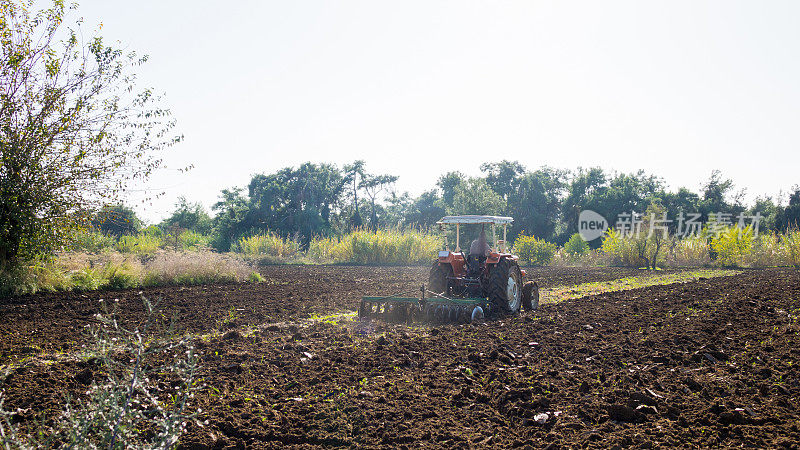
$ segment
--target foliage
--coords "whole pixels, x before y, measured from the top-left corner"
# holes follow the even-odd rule
[[[567,254],[575,256],[583,255],[589,252],[590,248],[587,242],[577,233],[576,233],[571,236],[569,240],[564,246],[564,250]]]
[[[159,99],[149,90],[138,91],[134,69],[147,60],[134,53],[107,45],[100,36],[85,34],[81,29],[81,20],[67,16],[63,1],[54,1],[49,8],[36,11],[38,4],[31,0],[22,1],[0,0],[0,46],[3,56],[0,60],[0,129],[0,199],[0,270],[27,262],[39,255],[62,249],[72,229],[82,224],[89,210],[106,200],[113,202],[131,181],[145,178],[161,164],[156,152],[180,140],[168,134],[174,125],[168,111],[157,106]]]
[[[398,176],[382,174],[382,175],[364,174],[359,184],[359,188],[363,189],[370,202],[371,209],[370,226],[373,229],[377,229],[379,225],[377,210],[377,205],[378,195],[384,191],[398,179]]]
[[[117,238],[98,231],[94,231],[90,229],[76,229],[70,237],[70,244],[69,248],[72,250],[81,250],[96,253],[113,250],[116,246],[117,242]]]
[[[328,238],[314,239],[309,245],[308,256],[316,261],[342,263],[369,264],[411,264],[428,262],[435,258],[436,253],[442,246],[442,241],[440,237],[413,230],[387,229],[372,230],[358,229],[340,238]]]
[[[116,249],[121,252],[134,254],[142,256],[147,255],[151,255],[158,251],[164,243],[163,239],[159,236],[149,233],[141,233],[136,235],[128,235],[120,237],[116,245]]]
[[[784,237],[784,243],[786,251],[786,255],[787,263],[797,268],[800,268],[800,231],[796,228],[791,228]]]
[[[41,291],[50,292],[71,289],[73,285],[69,276],[48,260],[37,259],[32,264],[23,266],[17,266],[0,271],[0,298],[10,296],[36,293]]]
[[[248,278],[248,282],[255,283],[261,283],[265,281],[265,278],[259,273],[255,271],[252,271]]]
[[[538,239],[533,236],[528,236],[523,232],[516,238],[512,251],[514,254],[518,255],[520,259],[534,266],[540,266],[547,265],[552,261],[557,249],[556,244],[547,242],[542,239]]]
[[[504,213],[506,204],[504,199],[489,187],[486,181],[480,178],[469,178],[456,186],[452,206],[448,209],[448,213],[452,215],[483,214],[488,215],[501,215]]]
[[[416,226],[424,228],[433,226],[439,220],[446,215],[445,203],[435,190],[431,190],[423,193],[417,199],[413,200],[405,215],[404,223],[411,226]]]
[[[671,240],[664,222],[665,210],[658,202],[652,202],[641,219],[635,221],[639,225],[634,225],[632,219],[630,229],[618,230],[611,228],[605,234],[602,246],[602,250],[613,257],[614,264],[632,267],[643,267],[656,270],[660,262],[663,266],[663,256]]]
[[[293,240],[281,237],[274,233],[265,233],[241,238],[235,246],[234,251],[250,256],[272,256],[282,258],[296,255],[300,250],[300,244]]]
[[[725,266],[738,266],[743,265],[743,261],[750,255],[753,247],[753,232],[751,228],[747,227],[743,229],[732,226],[719,231],[717,235],[712,238],[711,243],[711,247],[717,255],[716,259],[721,264]]]
[[[141,222],[137,217],[133,210],[121,204],[116,205],[106,205],[92,217],[91,222],[92,226],[104,234],[118,237],[125,234],[135,234],[141,229]]]
[[[164,315],[147,299],[142,296],[147,318],[142,326],[130,329],[124,327],[115,315],[115,309],[94,316],[95,322],[87,326],[92,345],[88,350],[89,363],[96,366],[105,379],[93,382],[87,393],[88,397],[80,402],[67,401],[62,415],[51,429],[23,430],[19,424],[12,422],[13,412],[6,411],[0,394],[0,434],[4,448],[47,448],[64,446],[70,448],[171,448],[175,446],[188,421],[195,417],[187,408],[189,400],[196,389],[197,358],[189,338],[179,336],[160,319]]]
[[[285,168],[272,175],[257,175],[252,178],[248,188],[250,211],[246,218],[246,230],[270,230],[285,235],[299,235],[301,241],[307,243],[312,236],[328,231],[332,212],[339,199],[344,188],[345,179],[334,165],[305,163],[296,168]]]
[[[645,263],[641,258],[635,243],[634,239],[622,235],[622,233],[614,228],[610,228],[605,233],[601,249],[605,253],[613,257],[612,264],[630,267],[639,267]]]
[[[212,223],[211,218],[200,203],[190,203],[185,197],[180,196],[174,210],[170,216],[161,223],[161,228],[169,231],[173,229],[191,231],[201,235],[205,235],[211,233]]]
[[[209,236],[200,233],[193,230],[185,230],[178,235],[178,246],[180,250],[190,250],[195,251],[200,250],[209,246],[210,242]]]

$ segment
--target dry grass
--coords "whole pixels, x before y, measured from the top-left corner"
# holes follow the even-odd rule
[[[17,295],[47,291],[93,290],[100,289],[122,289],[146,286],[171,285],[195,285],[199,284],[264,281],[254,270],[253,266],[240,257],[232,254],[221,254],[208,251],[195,251],[177,252],[160,250],[153,256],[143,257],[115,252],[105,252],[100,254],[84,253],[67,253],[59,255],[57,259],[21,269],[18,274],[0,274],[0,295]]]
[[[158,285],[188,285],[224,282],[238,282],[248,280],[253,272],[253,267],[240,258],[227,254],[222,254],[205,251],[198,252],[165,252],[157,254],[154,258],[145,263],[145,274],[142,284],[147,286]]]

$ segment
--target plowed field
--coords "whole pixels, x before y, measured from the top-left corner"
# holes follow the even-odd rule
[[[192,333],[201,357],[201,374],[206,385],[194,398],[192,408],[202,408],[201,427],[191,423],[179,446],[187,448],[257,448],[313,445],[357,447],[599,447],[673,447],[698,446],[795,447],[800,440],[798,433],[800,273],[794,270],[747,271],[741,275],[608,293],[544,305],[537,311],[475,325],[408,326],[359,322],[352,314],[360,297],[414,288],[426,278],[427,268],[320,267],[265,267],[266,284],[147,289],[141,294],[160,300],[166,315],[175,315],[179,329]],[[5,392],[6,408],[26,410],[15,418],[23,427],[58,410],[67,395],[80,396],[88,377],[101,377],[80,360],[67,357],[86,342],[80,331],[99,309],[100,301],[117,303],[122,321],[132,324],[143,319],[139,290],[21,297],[0,301],[0,363],[14,368],[0,386]],[[544,288],[620,278],[637,272],[623,269],[545,269],[528,271]]]

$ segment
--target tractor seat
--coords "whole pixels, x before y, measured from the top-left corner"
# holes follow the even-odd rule
[[[476,278],[480,276],[481,270],[485,263],[487,257],[480,255],[473,255],[469,254],[467,258],[467,274],[469,277]]]

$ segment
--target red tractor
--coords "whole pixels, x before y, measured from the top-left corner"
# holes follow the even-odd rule
[[[508,251],[506,243],[507,226],[513,222],[513,218],[507,217],[472,215],[442,217],[437,223],[442,230],[446,225],[455,225],[455,249],[451,251],[446,238],[446,249],[439,252],[437,261],[433,265],[430,272],[428,290],[449,298],[488,299],[488,307],[506,314],[519,312],[520,307],[530,310],[537,308],[539,300],[538,285],[533,281],[526,282],[526,272],[519,267],[519,258]],[[461,225],[480,225],[482,229],[491,226],[491,239],[487,239],[491,245],[488,254],[480,254],[472,255],[464,252],[460,247]],[[497,228],[502,225],[502,240],[497,240]]]
[[[363,297],[359,309],[359,317],[368,320],[374,318],[412,323],[416,321],[451,322],[466,323],[483,320],[485,316],[495,313],[506,314],[518,313],[521,307],[530,310],[537,308],[539,301],[538,285],[532,281],[525,282],[526,272],[519,267],[518,258],[506,250],[506,236],[507,226],[514,221],[509,217],[466,215],[443,217],[438,223],[441,229],[450,224],[455,224],[455,249],[451,251],[445,237],[445,250],[440,251],[437,259],[430,271],[428,285],[421,285],[418,290],[420,297],[406,297],[411,291],[400,292],[389,296]],[[487,225],[491,225],[491,238],[479,242],[482,249],[474,254],[465,253],[460,247],[461,225],[479,225],[484,232]],[[503,225],[503,240],[496,240],[497,225]]]

